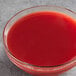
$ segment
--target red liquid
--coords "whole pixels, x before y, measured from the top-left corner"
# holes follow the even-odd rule
[[[10,51],[12,54],[13,55],[18,59],[22,61],[33,65],[42,66],[51,66],[60,65],[65,63],[69,61],[74,57],[76,56],[76,24],[75,20],[68,16],[64,14],[56,12],[36,12],[38,13],[33,13],[23,17],[16,22],[15,22],[11,28],[8,33],[7,42],[8,47]]]

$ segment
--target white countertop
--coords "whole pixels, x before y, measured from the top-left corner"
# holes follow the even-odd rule
[[[65,7],[70,9],[74,11],[76,11],[76,0],[0,0],[0,76],[32,76],[30,75],[18,68],[11,62],[10,61],[6,55],[2,41],[2,35],[3,29],[7,21],[16,13],[21,10],[32,6],[41,5],[56,5]],[[76,67],[72,69],[60,76],[76,76]]]

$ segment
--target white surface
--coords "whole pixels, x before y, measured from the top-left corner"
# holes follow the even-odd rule
[[[70,9],[74,11],[76,11],[76,0],[0,0],[0,76],[32,76],[28,74],[18,68],[13,64],[11,63],[6,55],[5,50],[4,52],[4,47],[2,41],[2,35],[3,29],[7,21],[16,13],[21,10],[32,6],[41,5],[56,5],[65,7]],[[76,76],[76,67],[67,72],[60,76]]]

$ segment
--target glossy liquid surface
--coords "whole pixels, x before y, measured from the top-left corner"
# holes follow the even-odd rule
[[[14,56],[18,59],[22,61],[33,65],[42,66],[51,66],[60,65],[65,63],[69,61],[74,57],[76,56],[76,24],[75,20],[71,18],[71,17],[61,13],[55,12],[49,12],[45,11],[47,12],[41,12],[33,13],[23,17],[14,23],[10,30],[9,30],[7,38],[7,42],[8,48],[13,56]]]

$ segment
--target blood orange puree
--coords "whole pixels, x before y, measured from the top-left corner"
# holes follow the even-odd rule
[[[10,29],[8,33],[7,40],[7,42],[8,48],[13,56],[22,61],[33,65],[40,66],[54,66],[63,64],[69,61],[75,57],[76,55],[76,21],[74,19],[67,15],[62,13],[56,12],[42,11],[44,12],[38,12],[27,15],[23,17],[16,21]]]

